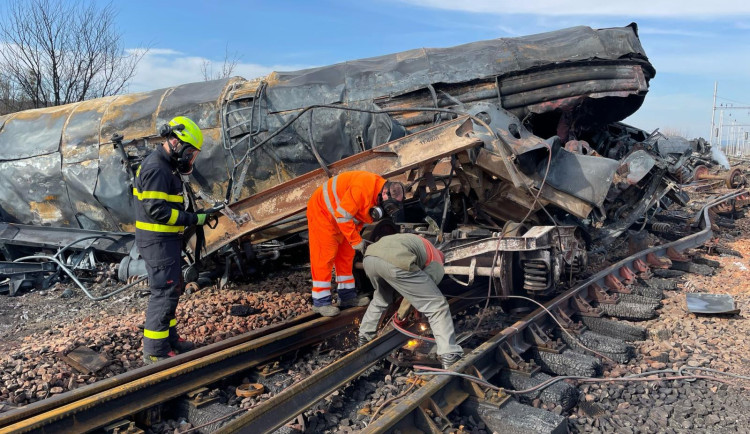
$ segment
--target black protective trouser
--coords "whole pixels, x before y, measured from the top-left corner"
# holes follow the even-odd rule
[[[171,344],[177,341],[179,337],[176,331],[176,325],[175,314],[179,297],[182,291],[181,254],[182,238],[176,237],[172,238],[154,238],[147,240],[139,240],[138,245],[139,252],[146,264],[150,285],[150,296],[147,311],[144,331],[143,354],[164,357],[172,350]]]

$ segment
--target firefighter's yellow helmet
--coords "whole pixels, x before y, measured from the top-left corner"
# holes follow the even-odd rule
[[[172,127],[172,131],[181,141],[189,144],[200,150],[202,149],[203,137],[202,132],[195,122],[188,118],[183,116],[178,116],[169,121],[169,126]]]

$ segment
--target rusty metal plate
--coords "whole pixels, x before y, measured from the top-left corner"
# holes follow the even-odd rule
[[[58,353],[59,358],[83,374],[87,374],[94,373],[98,371],[109,364],[110,360],[105,356],[92,350],[89,347],[79,346],[66,355],[62,353]]]
[[[465,115],[456,119],[385,144],[337,162],[329,166],[334,175],[345,171],[362,170],[380,174],[385,177],[390,177],[458,152],[481,145],[481,140],[471,136],[472,124]],[[206,232],[206,247],[209,254],[229,242],[304,210],[313,192],[329,178],[321,168],[237,202],[230,207],[234,213],[248,220],[239,225],[222,215],[219,220],[216,228]]]

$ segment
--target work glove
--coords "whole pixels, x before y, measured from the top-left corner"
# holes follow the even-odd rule
[[[359,243],[353,246],[353,249],[363,254],[364,256],[365,251],[365,247],[366,247],[364,239],[363,241],[362,239]]]
[[[215,223],[212,227],[211,222],[213,219],[214,223],[217,219],[216,215],[225,207],[225,203],[218,203],[213,207],[205,210],[201,210],[196,214],[198,218],[197,225],[207,225],[212,228],[215,227]]]

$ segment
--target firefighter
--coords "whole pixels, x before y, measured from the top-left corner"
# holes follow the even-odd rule
[[[194,349],[193,343],[180,338],[177,332],[175,314],[183,283],[181,270],[182,234],[187,225],[204,225],[209,214],[185,212],[182,180],[180,175],[187,175],[192,172],[194,162],[201,150],[203,139],[201,129],[190,119],[179,115],[161,127],[160,133],[166,140],[143,160],[136,174],[133,194],[136,200],[136,227],[135,238],[137,247],[146,264],[150,286],[150,292],[143,338],[143,355],[145,365]]]
[[[399,325],[410,305],[419,312],[426,315],[436,343],[438,356],[446,369],[463,356],[463,350],[456,342],[456,336],[448,303],[436,284],[442,280],[444,273],[444,255],[429,241],[415,234],[395,234],[386,236],[367,248],[363,263],[365,271],[375,289],[372,300],[362,319],[359,331],[359,344],[363,345],[374,338],[379,320],[393,300],[395,291],[402,295],[405,301],[394,319]]]
[[[312,293],[314,311],[324,316],[335,316],[340,312],[339,308],[368,305],[369,297],[358,296],[352,271],[355,250],[364,251],[365,242],[360,235],[363,224],[372,222],[387,215],[393,216],[403,209],[404,187],[401,183],[387,181],[379,175],[363,171],[352,171],[341,173],[331,178],[315,191],[308,202],[307,211],[310,257],[313,284]],[[336,283],[339,301],[338,307],[332,305],[331,281],[333,268],[336,268]]]

